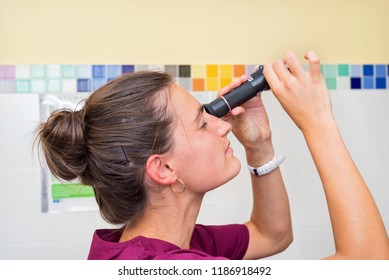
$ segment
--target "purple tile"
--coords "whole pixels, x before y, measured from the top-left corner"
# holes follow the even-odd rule
[[[4,66],[0,66],[0,79],[15,79],[15,66],[13,65],[2,65]]]

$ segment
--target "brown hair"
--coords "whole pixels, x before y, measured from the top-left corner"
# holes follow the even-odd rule
[[[96,198],[102,217],[107,221],[113,224],[125,224],[137,218],[143,212],[147,199],[145,188],[145,165],[149,155],[165,153],[170,150],[173,144],[172,132],[173,116],[168,111],[168,90],[173,81],[171,76],[165,73],[144,71],[124,75],[108,83],[93,93],[86,101],[84,107],[80,111],[62,110],[53,112],[47,121],[39,126],[37,139],[43,151],[49,168],[56,177],[67,180],[79,179],[83,184],[93,186]]]

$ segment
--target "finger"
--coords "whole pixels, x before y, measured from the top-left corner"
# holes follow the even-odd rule
[[[314,51],[310,50],[304,56],[304,58],[308,60],[310,65],[310,67],[309,72],[311,76],[315,78],[319,78],[321,77],[320,60],[316,53]]]
[[[281,81],[284,81],[288,79],[292,76],[290,72],[286,66],[286,64],[285,66],[286,61],[282,59],[279,59],[274,63],[273,68],[278,77]]]
[[[264,65],[264,70],[263,72],[266,80],[272,90],[273,90],[276,88],[280,85],[280,80],[273,68],[273,64],[271,63],[267,63],[265,64]]]
[[[233,82],[228,85],[220,90],[217,95],[217,97],[219,97],[229,92],[233,89],[240,86],[243,83],[247,80],[247,76],[246,75],[242,75],[242,76],[238,78],[233,80]]]
[[[285,61],[289,68],[289,69],[293,75],[293,76],[298,77],[299,77],[305,72],[296,54],[292,51],[288,51],[285,55]]]

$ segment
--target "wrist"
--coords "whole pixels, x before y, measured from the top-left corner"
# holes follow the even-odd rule
[[[273,159],[275,152],[273,145],[271,141],[267,141],[256,148],[248,149],[246,147],[246,156],[247,164],[251,166],[261,166],[266,163]]]

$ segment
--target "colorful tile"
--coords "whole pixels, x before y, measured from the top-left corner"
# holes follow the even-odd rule
[[[15,79],[15,66],[11,65],[3,65],[5,66],[0,66],[0,79]]]
[[[92,68],[92,77],[95,78],[104,78],[106,77],[105,70],[105,66],[103,65],[93,65]]]
[[[206,90],[209,91],[218,91],[220,89],[219,86],[219,79],[214,77],[209,77],[211,78],[206,78]]]
[[[386,77],[386,65],[382,64],[380,65],[375,65],[375,76],[378,77]]]
[[[91,90],[91,79],[78,79],[77,82],[77,91],[80,92],[90,92]]]
[[[349,65],[347,64],[339,64],[338,67],[338,72],[339,76],[349,76]]]
[[[15,81],[16,83],[16,92],[19,93],[27,93],[31,92],[31,84],[30,80],[26,79],[19,79]]]
[[[61,70],[63,79],[64,78],[76,78],[76,70],[77,72],[75,65],[62,65]]]
[[[191,77],[191,69],[190,65],[179,65],[179,77],[184,77],[188,78]]]
[[[245,75],[246,71],[246,66],[244,65],[234,65],[233,68],[233,76],[235,77],[239,77],[243,75]]]
[[[90,65],[78,65],[76,68],[77,78],[91,78],[92,76],[92,66]]]
[[[330,90],[336,89],[337,87],[337,81],[336,77],[331,77],[327,78],[327,77],[325,78],[327,87]]]
[[[369,76],[365,76],[364,78],[363,76],[363,88],[366,89],[374,89],[374,78]]]
[[[205,89],[205,82],[204,78],[196,78],[192,79],[192,87],[193,91],[204,91]]]
[[[206,70],[205,65],[191,65],[191,72],[192,78],[205,78],[206,76]]]
[[[324,76],[328,78],[334,78],[338,76],[338,66],[333,64],[326,64],[328,65],[324,65]]]
[[[107,78],[110,80],[119,76],[122,74],[122,67],[119,65],[108,65],[107,68]]]
[[[373,65],[363,65],[363,76],[373,76],[374,74],[374,69]]]
[[[131,73],[135,71],[135,69],[134,65],[122,65],[122,73]]]
[[[233,69],[232,65],[220,65],[220,78],[223,79],[231,79],[233,76]]]
[[[220,80],[220,88],[222,88],[227,86],[232,82],[232,78],[223,78],[221,79]]]
[[[165,65],[165,69],[166,73],[167,73],[173,77],[178,77],[178,66],[176,65]]]
[[[352,77],[361,77],[362,75],[362,65],[350,65],[351,78]]]
[[[386,79],[387,81],[386,77],[377,77],[376,80],[376,89],[384,89],[388,88],[386,86]]]
[[[361,89],[362,86],[361,79],[360,77],[353,77],[350,79],[351,85],[351,89]]]
[[[219,75],[219,69],[218,65],[210,64],[212,65],[206,65],[206,77],[209,78],[217,78]]]
[[[31,68],[31,77],[34,78],[45,78],[46,76],[46,65],[32,65]]]
[[[0,78],[0,93],[14,93],[15,91],[15,80],[11,79],[7,79],[1,80]]]
[[[48,79],[47,82],[47,92],[52,93],[57,93],[61,92],[61,80],[59,79]]]

